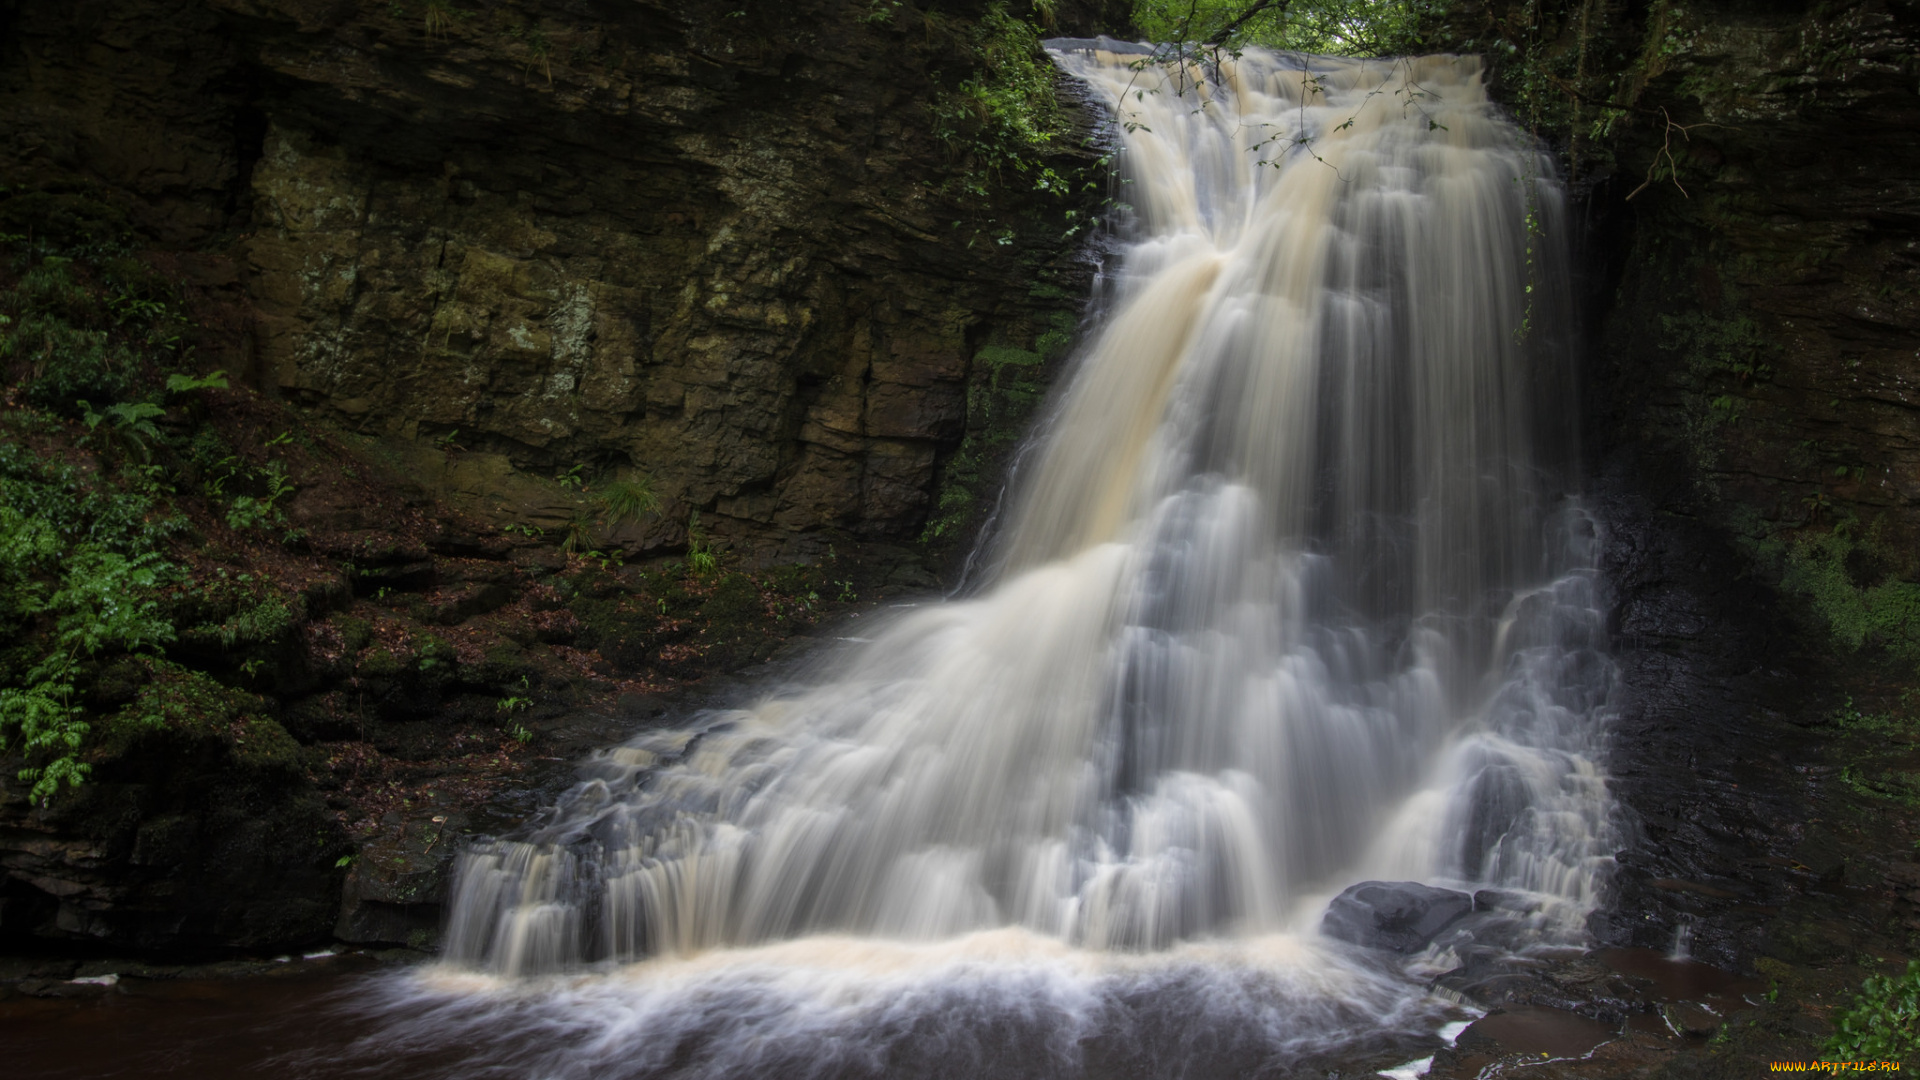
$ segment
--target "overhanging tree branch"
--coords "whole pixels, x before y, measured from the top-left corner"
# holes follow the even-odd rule
[[[1217,46],[1223,44],[1246,23],[1257,15],[1270,10],[1283,13],[1291,0],[1257,0],[1254,4],[1243,11],[1208,38],[1203,44],[1207,46]]]

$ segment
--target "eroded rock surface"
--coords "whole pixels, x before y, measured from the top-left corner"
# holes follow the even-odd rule
[[[977,69],[978,2],[927,15],[907,4],[885,18],[824,0],[778,5],[515,1],[477,6],[347,5],[285,0],[117,0],[72,8],[12,7],[0,110],[17,153],[4,178],[22,189],[8,222],[78,198],[171,245],[223,249],[238,257],[249,324],[235,358],[256,383],[358,433],[489,454],[480,470],[424,470],[419,478],[489,520],[531,522],[572,512],[515,496],[507,473],[528,469],[541,478],[573,465],[653,478],[666,525],[622,539],[637,549],[683,546],[691,510],[721,539],[746,538],[791,554],[795,537],[827,530],[873,538],[917,536],[934,506],[938,471],[968,432],[987,428],[1004,353],[1057,358],[1088,290],[1092,265],[1081,255],[1098,190],[1087,128],[1056,140],[1057,195],[1034,190],[1034,177],[968,172],[967,145],[935,137],[932,108]]]

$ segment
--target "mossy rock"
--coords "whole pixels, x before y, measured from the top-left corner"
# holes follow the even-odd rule
[[[749,577],[740,573],[732,573],[724,576],[701,608],[701,614],[708,620],[711,627],[722,632],[735,629],[755,620],[763,614],[760,590]]]
[[[339,615],[331,621],[333,625],[339,633],[345,653],[349,655],[357,654],[368,646],[373,639],[372,625],[366,620],[346,615]]]
[[[399,659],[387,646],[382,645],[374,647],[367,651],[358,664],[356,672],[359,677],[365,679],[388,679],[396,677],[402,672],[403,668]]]
[[[463,673],[469,683],[490,689],[501,690],[518,688],[524,678],[530,686],[539,672],[527,650],[512,642],[502,642],[488,648],[483,655],[481,662],[471,670]]]

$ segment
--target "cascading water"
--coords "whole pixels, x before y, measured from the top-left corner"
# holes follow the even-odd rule
[[[1055,54],[1114,108],[1132,233],[1110,304],[1036,444],[978,596],[905,612],[816,686],[607,751],[580,786],[522,837],[479,844],[460,857],[445,952],[452,967],[514,977],[655,956],[653,990],[633,990],[648,964],[608,969],[573,1001],[625,994],[628,1029],[686,1033],[663,1017],[698,986],[752,998],[755,1036],[840,1008],[891,1017],[908,1000],[978,999],[986,984],[1077,1018],[1081,1042],[1119,998],[1152,986],[1205,1012],[1231,997],[1274,1049],[1328,1044],[1365,1027],[1415,1029],[1441,1015],[1417,991],[1310,932],[1328,895],[1367,877],[1498,886],[1532,895],[1512,943],[1574,941],[1613,848],[1604,784],[1595,766],[1610,679],[1594,582],[1595,527],[1567,495],[1573,446],[1561,192],[1547,158],[1487,102],[1476,60],[1446,57],[1370,62],[1251,53],[1212,72],[1137,63],[1140,56],[1081,47]],[[794,989],[791,973],[843,963],[886,990]],[[897,980],[914,968],[946,974],[912,992]]]

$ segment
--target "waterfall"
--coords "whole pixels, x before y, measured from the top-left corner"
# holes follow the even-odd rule
[[[1036,439],[974,597],[904,611],[813,685],[633,740],[590,761],[586,780],[524,834],[472,846],[458,861],[445,954],[450,965],[514,976],[606,962],[833,941],[932,943],[1004,931],[1076,953],[1149,954],[1312,929],[1329,894],[1368,876],[1509,889],[1532,897],[1531,941],[1575,941],[1613,849],[1604,781],[1596,766],[1611,679],[1595,573],[1598,527],[1578,504],[1563,195],[1548,156],[1489,103],[1474,58],[1356,61],[1251,52],[1214,70],[1138,63],[1134,55],[1081,46],[1055,55],[1112,106],[1126,246],[1103,309]]]

